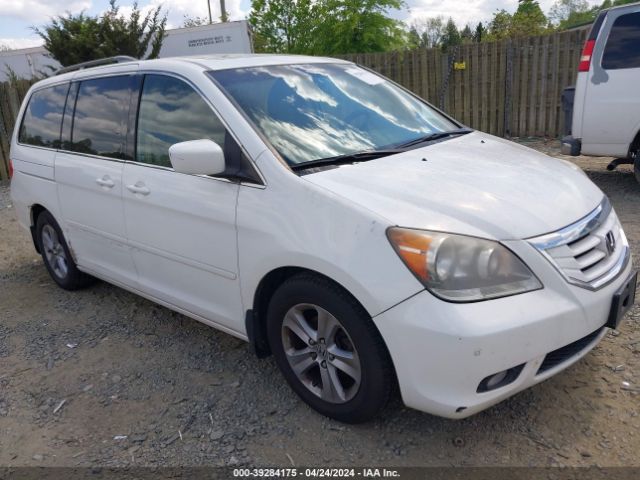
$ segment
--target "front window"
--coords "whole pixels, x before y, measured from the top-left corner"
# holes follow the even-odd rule
[[[171,167],[168,150],[171,145],[182,142],[201,139],[211,139],[223,148],[225,139],[225,127],[205,101],[191,86],[176,78],[162,75],[149,74],[145,76],[140,102],[137,130],[136,161],[139,162],[167,167]]]
[[[460,127],[419,100],[382,77],[352,64],[299,64],[291,65],[252,67],[208,72],[212,77],[239,105],[260,131],[286,161],[292,165],[362,152],[394,148],[432,134],[453,130]]]

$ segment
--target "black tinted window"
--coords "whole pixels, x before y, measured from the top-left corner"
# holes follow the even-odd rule
[[[19,134],[19,142],[27,144],[55,148],[59,148],[62,118],[69,84],[66,84],[42,89],[35,92],[31,97],[25,112]]]
[[[124,134],[126,127],[129,99],[129,76],[124,76],[86,80],[81,82],[76,103],[72,133],[72,150],[79,152],[117,158],[124,158]]]
[[[136,160],[140,162],[171,167],[168,150],[171,145],[185,141],[201,139],[211,139],[223,147],[226,129],[202,97],[186,83],[173,77],[158,75],[147,75],[144,80],[138,118]]]
[[[636,68],[640,68],[640,12],[623,15],[617,18],[613,25],[608,38],[603,56],[602,65],[603,69],[615,69]]]

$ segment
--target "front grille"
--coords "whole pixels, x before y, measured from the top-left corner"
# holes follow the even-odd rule
[[[628,243],[619,221],[607,198],[601,204],[601,205],[588,215],[577,222],[556,232],[528,240],[531,244],[544,254],[547,259],[558,269],[569,282],[585,288],[598,289],[613,279],[625,266],[629,257]]]
[[[581,352],[595,340],[602,331],[604,327],[602,327],[586,336],[572,343],[551,352],[547,354],[537,372],[537,375],[549,370],[562,363]]]

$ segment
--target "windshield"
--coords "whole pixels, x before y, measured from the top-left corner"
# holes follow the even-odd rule
[[[361,152],[396,147],[431,134],[453,130],[460,127],[419,100],[382,77],[352,64],[296,64],[242,68],[209,72],[212,78],[230,95],[284,159],[292,165]]]

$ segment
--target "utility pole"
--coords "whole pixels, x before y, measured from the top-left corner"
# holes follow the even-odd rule
[[[208,7],[209,23],[209,24],[213,24],[212,19],[211,7],[210,0],[207,0]]]
[[[228,18],[225,5],[225,0],[220,0],[221,12],[221,21],[223,22],[227,22],[228,20]]]

